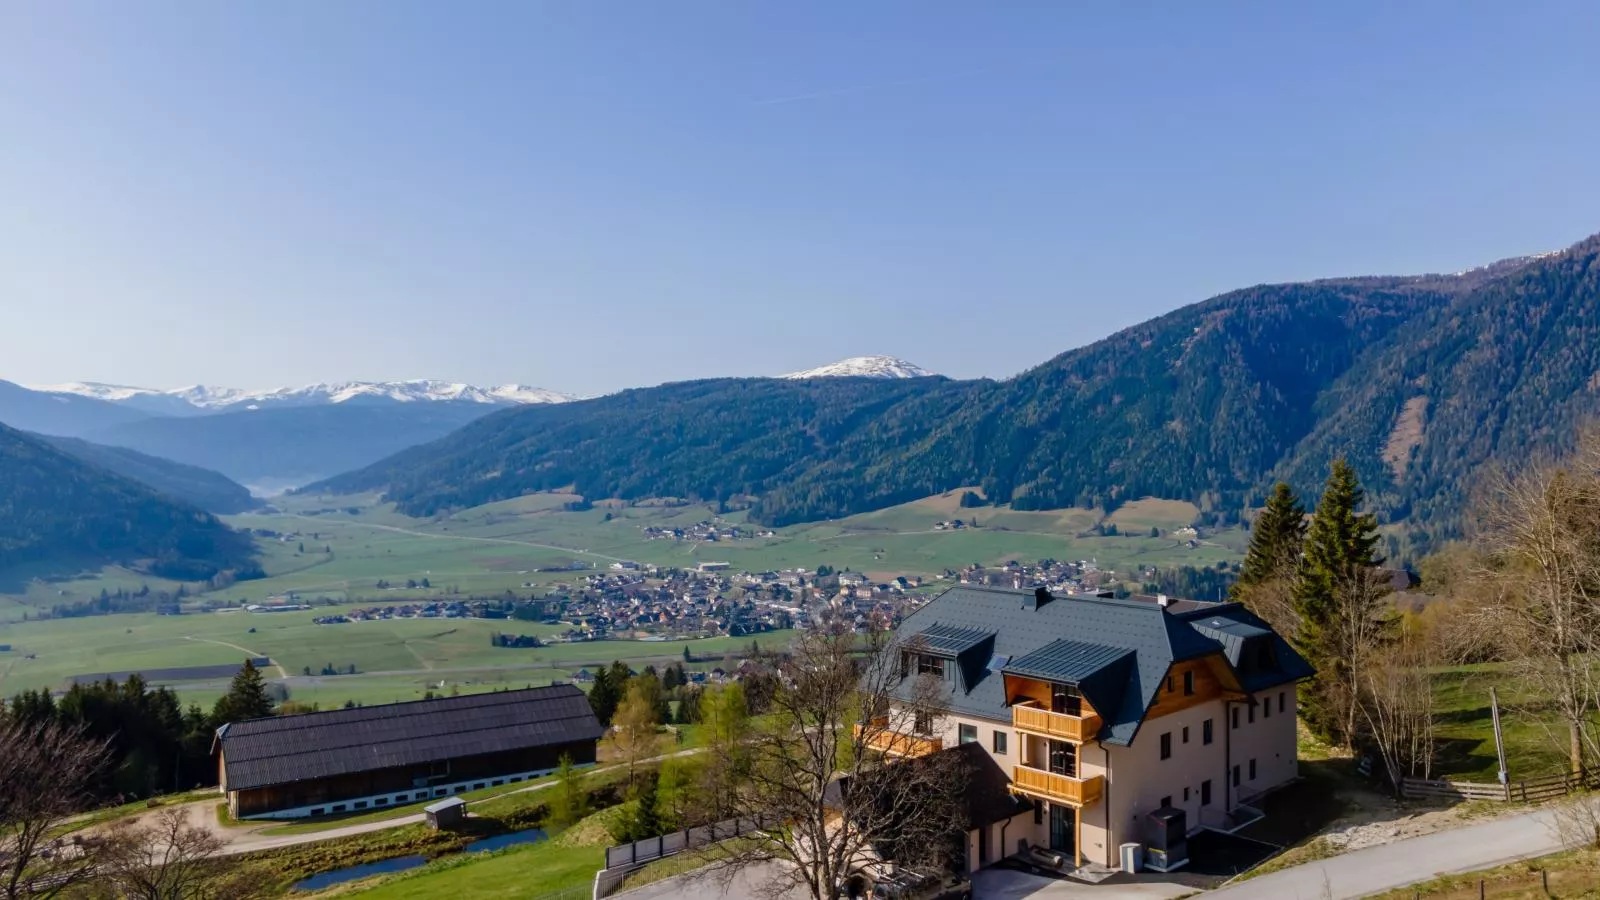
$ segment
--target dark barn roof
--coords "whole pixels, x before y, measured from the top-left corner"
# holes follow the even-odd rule
[[[570,684],[546,687],[248,720],[220,727],[214,749],[222,751],[228,790],[242,790],[464,757],[597,739],[604,733],[582,691]]]

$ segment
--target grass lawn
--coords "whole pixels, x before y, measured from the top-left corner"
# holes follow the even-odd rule
[[[1566,764],[1563,746],[1553,739],[1546,727],[1553,723],[1549,711],[1540,708],[1502,665],[1486,664],[1445,668],[1435,673],[1433,681],[1437,715],[1438,754],[1435,767],[1438,775],[1466,781],[1495,782],[1498,764],[1493,736],[1489,689],[1497,688],[1502,706],[1501,715],[1508,770],[1512,781],[1564,772]]]
[[[563,846],[547,842],[492,853],[452,857],[400,876],[393,877],[371,888],[344,892],[339,895],[374,900],[521,900],[569,888],[583,887],[592,884],[596,871],[604,867],[604,845]]]
[[[1412,900],[1418,896],[1435,900],[1477,900],[1480,896],[1497,900],[1533,900],[1537,898],[1600,898],[1600,852],[1593,847],[1520,862],[1492,869],[1446,877],[1375,896],[1379,900]],[[1547,876],[1549,891],[1544,888]]]

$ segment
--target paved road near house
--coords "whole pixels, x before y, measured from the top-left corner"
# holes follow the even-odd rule
[[[1555,853],[1582,840],[1566,841],[1559,833],[1555,808],[1547,807],[1534,812],[1376,846],[1269,874],[1203,895],[1206,900],[1352,900],[1445,875],[1490,868],[1518,860]]]

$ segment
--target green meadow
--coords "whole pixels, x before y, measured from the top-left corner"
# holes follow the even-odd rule
[[[1125,505],[1112,518],[1126,534],[1105,537],[1096,530],[1102,516],[1086,509],[1028,512],[991,507],[962,509],[954,492],[846,519],[781,528],[774,535],[735,541],[697,542],[646,539],[644,529],[687,526],[714,516],[707,506],[599,504],[581,512],[564,508],[578,497],[562,494],[534,495],[428,520],[406,518],[373,498],[281,498],[272,512],[228,517],[233,526],[287,536],[256,538],[268,577],[212,591],[190,584],[185,616],[138,614],[37,621],[39,610],[123,589],[176,590],[179,585],[112,568],[69,580],[33,580],[0,601],[0,663],[0,696],[29,688],[60,688],[75,674],[237,663],[244,655],[267,656],[283,669],[293,700],[323,704],[388,702],[419,697],[428,690],[489,690],[566,678],[572,670],[620,659],[647,661],[680,658],[683,642],[613,641],[521,649],[491,648],[493,631],[547,636],[561,629],[524,622],[460,619],[408,619],[318,626],[310,620],[348,608],[457,596],[543,593],[585,574],[565,568],[576,562],[602,570],[619,559],[686,568],[713,561],[752,571],[830,566],[887,578],[905,574],[933,578],[964,565],[1047,558],[1096,561],[1102,569],[1130,573],[1139,566],[1209,565],[1239,558],[1245,537],[1238,530],[1208,535],[1195,546],[1168,533],[1193,521],[1197,511],[1190,504],[1148,499]],[[199,600],[236,606],[280,602],[290,597],[313,610],[276,613],[200,612]],[[209,703],[225,686],[216,681],[175,684],[185,698]],[[748,645],[747,638],[692,641],[696,654],[717,654]],[[937,530],[934,524],[958,518],[977,527]],[[727,524],[745,525],[742,511],[722,516]],[[318,676],[328,665],[357,675]]]

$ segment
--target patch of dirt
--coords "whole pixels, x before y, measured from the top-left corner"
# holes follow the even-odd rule
[[[1382,451],[1382,457],[1397,479],[1403,476],[1410,460],[1412,450],[1422,442],[1424,419],[1429,400],[1425,395],[1409,399],[1404,405]]]

